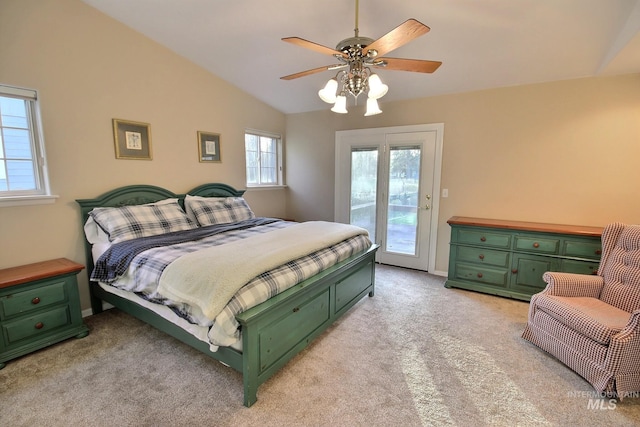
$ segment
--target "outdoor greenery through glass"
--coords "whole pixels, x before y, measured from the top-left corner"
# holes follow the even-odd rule
[[[419,201],[420,164],[421,152],[420,147],[392,147],[390,151],[389,180],[389,192],[387,218],[387,228],[386,251],[414,255],[416,254]]]
[[[377,148],[371,148],[351,151],[351,178],[350,223],[359,226],[368,230],[370,239],[376,242],[376,198],[377,192],[378,152]]]
[[[417,246],[418,200],[421,152],[420,147],[412,146],[408,147],[390,147],[388,186],[389,191],[387,203],[385,251],[411,255],[415,255]],[[350,223],[367,229],[372,241],[376,241],[378,172],[379,153],[377,148],[352,148],[351,157]]]

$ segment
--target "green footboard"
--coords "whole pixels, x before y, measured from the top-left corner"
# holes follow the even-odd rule
[[[244,405],[251,406],[257,399],[257,388],[303,349],[365,295],[374,296],[376,246],[364,253],[353,257],[305,281],[236,317],[242,326],[243,350]]]

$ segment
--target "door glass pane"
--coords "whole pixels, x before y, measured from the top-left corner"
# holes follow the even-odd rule
[[[386,251],[412,255],[416,255],[417,232],[419,201],[420,163],[421,151],[419,147],[392,147],[390,151],[389,166],[389,196],[388,201]]]
[[[378,160],[378,151],[375,147],[370,149],[364,149],[352,150],[351,157],[351,184],[350,207],[350,223],[359,226],[368,230],[370,239],[374,242],[376,241],[375,228],[376,230],[376,198],[377,182]]]

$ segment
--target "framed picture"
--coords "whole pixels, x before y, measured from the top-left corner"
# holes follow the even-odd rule
[[[199,162],[221,162],[220,141],[220,134],[198,131],[197,133],[199,153]]]
[[[151,149],[151,144],[150,125],[147,123],[128,121],[117,119],[113,119],[113,127],[116,159],[137,159],[152,160]]]

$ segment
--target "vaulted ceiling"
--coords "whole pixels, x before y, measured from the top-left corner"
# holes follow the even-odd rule
[[[385,56],[443,61],[443,65],[433,74],[381,70],[377,72],[389,88],[389,93],[380,101],[383,108],[385,102],[509,86],[594,76],[600,76],[640,72],[640,0],[359,0],[358,26],[361,36],[377,39],[408,19],[414,18],[430,27],[430,32],[391,52]],[[281,76],[336,63],[334,58],[281,41],[282,37],[297,36],[334,49],[339,41],[354,36],[356,0],[82,0],[88,4],[163,45],[284,113],[296,113],[329,108],[316,94],[336,72],[327,71],[289,81],[280,80]]]

